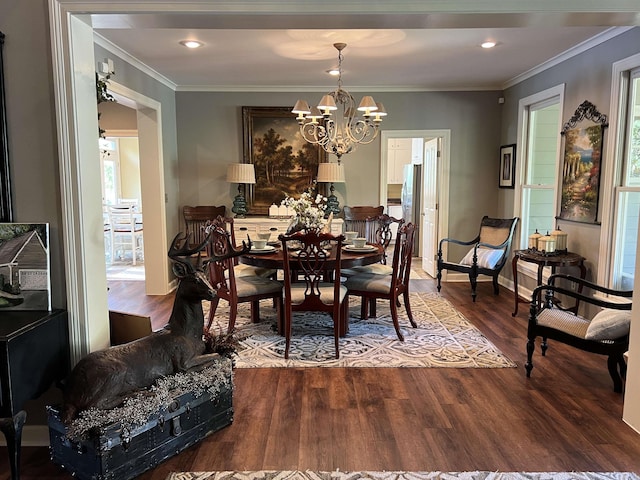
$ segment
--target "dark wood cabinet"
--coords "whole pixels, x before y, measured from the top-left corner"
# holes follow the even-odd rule
[[[19,475],[20,450],[22,430],[27,415],[22,409],[25,402],[40,396],[54,383],[66,377],[70,369],[68,323],[67,311],[62,310],[51,311],[14,311],[0,312],[0,429],[6,437],[12,472],[12,479],[17,480]]]

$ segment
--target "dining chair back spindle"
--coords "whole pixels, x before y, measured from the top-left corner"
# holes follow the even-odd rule
[[[383,214],[384,210],[384,206],[344,206],[343,210],[344,214],[344,227],[345,231],[357,231],[359,237],[365,237],[367,233],[367,219],[373,218]]]
[[[293,312],[308,311],[325,312],[332,316],[334,330],[335,356],[339,359],[339,339],[342,324],[348,313],[347,289],[340,281],[340,264],[344,237],[312,230],[307,232],[300,231],[290,235],[280,235],[284,256],[284,301],[283,330],[286,342],[285,349],[285,358],[289,358],[291,340]],[[292,251],[291,245],[295,245],[299,250]],[[329,270],[333,270],[333,274],[327,277]]]
[[[111,256],[111,261],[114,261],[116,254],[120,253],[120,257],[124,259],[126,250],[130,250],[132,254],[132,264],[136,266],[138,257],[143,258],[143,224],[140,216],[133,205],[108,206]]]
[[[184,206],[182,210],[184,222],[185,222],[185,231],[189,239],[190,244],[199,245],[206,238],[203,232],[203,229],[206,225],[207,221],[211,222],[219,216],[225,217],[226,211],[226,206],[211,206],[205,205],[203,206]]]

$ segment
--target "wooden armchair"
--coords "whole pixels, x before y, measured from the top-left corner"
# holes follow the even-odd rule
[[[536,287],[532,294],[528,326],[527,359],[525,366],[526,376],[530,377],[533,366],[532,358],[535,348],[535,337],[542,337],[541,352],[544,357],[548,347],[547,340],[551,339],[577,348],[581,350],[607,356],[608,369],[613,382],[615,392],[622,392],[622,379],[626,374],[626,363],[623,356],[629,347],[629,333],[632,303],[631,299],[633,292],[612,290],[582,279],[564,274],[557,274],[549,277],[548,284]],[[580,302],[604,308],[590,320],[575,313]],[[558,284],[560,279],[565,286],[568,281],[575,285],[576,290]],[[576,305],[563,306],[562,302],[566,302],[575,299]],[[610,296],[630,299],[621,303],[620,298],[614,299]]]
[[[183,217],[185,224],[185,231],[189,240],[190,244],[199,245],[205,238],[204,227],[206,227],[208,221],[213,221],[219,216],[224,217],[226,212],[226,206],[183,206]]]
[[[507,261],[514,232],[519,218],[503,219],[497,219],[484,216],[481,221],[479,233],[473,240],[463,241],[449,238],[440,239],[437,257],[437,290],[441,291],[442,270],[449,270],[467,273],[470,278],[472,298],[475,303],[476,297],[477,276],[481,274],[491,276],[493,280],[494,294],[499,295],[498,280],[498,275]],[[443,257],[443,244],[448,243],[460,245],[473,246],[459,263],[446,261]]]

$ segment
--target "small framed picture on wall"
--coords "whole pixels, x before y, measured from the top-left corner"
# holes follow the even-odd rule
[[[505,145],[500,147],[500,160],[499,183],[499,188],[514,188],[515,182],[514,176],[516,156],[516,144],[512,144],[510,145]]]

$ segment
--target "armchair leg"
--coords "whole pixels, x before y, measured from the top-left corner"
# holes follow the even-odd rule
[[[474,301],[475,303],[477,294],[476,295],[477,279],[477,275],[472,275],[470,272],[469,277],[471,285],[471,292],[473,303]]]
[[[525,364],[526,376],[529,379],[531,372],[533,368],[532,358],[535,348],[535,339],[530,338],[527,342],[526,346],[527,356],[527,360]]]
[[[441,288],[441,283],[442,273],[441,268],[438,268],[436,277],[437,279],[437,291],[440,292]]]
[[[620,366],[625,365],[625,371],[626,369],[626,365],[621,355],[610,355],[607,360],[608,368],[611,377],[613,381],[614,389],[614,393],[621,393],[623,388],[621,375],[617,368]]]
[[[541,352],[542,356],[546,356],[546,352],[548,348],[547,338],[545,337],[542,338],[541,348]]]
[[[495,295],[499,295],[499,288],[498,281],[498,277],[499,276],[495,275],[493,277],[493,285],[494,293]]]

